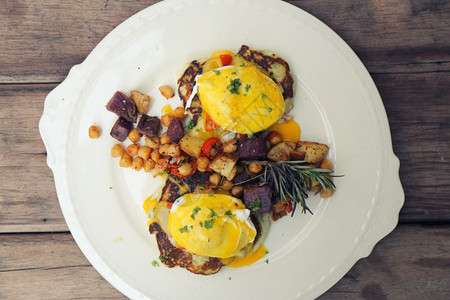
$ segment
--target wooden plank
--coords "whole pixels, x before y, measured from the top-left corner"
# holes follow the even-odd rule
[[[53,89],[55,85],[0,85],[0,129],[0,173],[3,177],[0,181],[0,232],[68,231],[57,200],[51,169],[46,166],[46,152],[38,130],[38,125],[43,109],[45,95]]]
[[[0,276],[1,280],[0,299],[7,299],[127,299],[115,289],[97,273],[80,251],[70,234],[16,234],[12,235],[2,234],[0,238]]]
[[[434,226],[402,225],[378,244],[370,256],[359,261],[342,280],[321,297],[321,299],[448,299],[450,295],[450,275],[447,270],[450,266],[450,225]],[[60,299],[64,298],[97,299],[125,299],[97,273],[84,257],[69,234],[2,234],[0,238],[0,275],[2,279],[1,299]]]
[[[135,13],[159,1],[134,1],[130,0],[112,1],[104,0],[68,2],[55,0],[43,1],[4,1],[0,8],[0,37],[2,44],[0,55],[0,83],[60,82],[66,76],[71,66],[82,62],[94,47],[116,26]],[[450,13],[450,2],[443,0],[432,1],[406,0],[368,1],[300,0],[289,2],[313,14],[335,30],[356,51],[371,73],[450,71],[450,28],[447,23]]]
[[[450,299],[450,252],[450,225],[432,226],[402,225],[380,242],[369,257],[361,260],[349,271],[345,277],[319,299],[375,299],[379,300],[388,299]]]
[[[450,221],[450,161],[450,104],[449,100],[450,90],[450,73],[436,73],[375,75],[374,79],[378,87],[384,103],[390,124],[394,151],[401,161],[400,176],[405,192],[405,204],[399,217],[402,222]]]
[[[378,75],[374,77],[384,101],[391,126],[394,149],[401,161],[401,177],[406,195],[406,201],[400,216],[400,222],[450,222],[450,203],[444,199],[450,199],[450,173],[448,161],[450,157],[449,143],[450,139],[450,121],[448,115],[450,107],[447,97],[449,93],[449,73],[434,72],[421,74],[392,74]],[[68,231],[61,213],[55,192],[52,173],[46,165],[45,150],[38,131],[38,123],[43,107],[43,98],[55,85],[0,85],[0,104],[3,108],[0,112],[1,139],[0,144],[0,171],[3,177],[0,183],[0,232]]]
[[[288,1],[300,7],[309,12],[324,22],[345,40],[361,59],[371,73],[400,73],[442,71],[450,71],[450,28],[447,23],[450,16],[450,2],[445,0],[428,1],[420,0],[410,0],[338,1],[317,1],[313,0],[307,1]]]

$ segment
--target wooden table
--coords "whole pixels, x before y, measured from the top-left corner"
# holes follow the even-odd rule
[[[450,2],[445,0],[369,0],[365,1],[306,0],[289,2],[313,14],[333,29],[354,49],[370,72],[381,94],[390,123],[394,150],[401,162],[400,174],[406,196],[398,227],[377,245],[369,258],[360,260],[343,279],[320,298],[325,299],[450,299],[450,92]],[[32,0],[13,1],[1,0],[0,5],[0,149],[0,299],[92,299],[96,298],[121,299],[125,297],[103,279],[87,261],[75,243],[64,221],[56,196],[52,173],[46,165],[46,152],[38,131],[38,122],[42,112],[45,96],[65,78],[73,65],[81,63],[98,42],[117,25],[135,13],[157,1],[105,0],[80,1]]]

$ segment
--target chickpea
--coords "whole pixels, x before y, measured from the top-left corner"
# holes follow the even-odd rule
[[[114,157],[120,157],[124,154],[125,150],[123,148],[121,144],[115,144],[111,149],[111,156]]]
[[[168,132],[166,132],[162,134],[160,138],[160,143],[163,144],[170,144],[171,142],[171,141],[167,133]]]
[[[172,157],[176,157],[180,156],[180,147],[176,144],[170,144],[167,151],[168,153],[166,154]]]
[[[235,185],[237,186],[233,186],[231,190],[232,195],[238,197],[241,195],[242,195],[244,188],[242,185]]]
[[[209,180],[213,185],[217,186],[219,185],[221,180],[221,176],[217,173],[213,173],[215,174],[210,175]]]
[[[132,157],[130,156],[131,155],[126,154],[122,155],[119,161],[119,162],[120,167],[122,167],[126,168],[130,166],[132,162]]]
[[[329,161],[331,160],[325,159],[320,163],[320,168],[326,169],[333,170],[333,166],[331,162]]]
[[[326,191],[323,189],[321,189],[319,193],[320,197],[323,198],[328,198],[332,196],[334,192],[335,191],[331,189],[327,189],[327,191]]]
[[[184,176],[188,176],[192,173],[193,169],[193,165],[190,163],[182,163],[178,168],[178,170],[181,176],[186,177]]]
[[[136,143],[140,140],[141,136],[141,135],[137,130],[135,127],[134,129],[132,129],[128,135],[129,140],[134,143]]]
[[[89,127],[89,136],[91,139],[95,139],[99,137],[101,133],[99,128],[97,126],[93,125]]]
[[[155,162],[151,160],[145,160],[143,166],[144,171],[147,173],[148,173],[155,168]]]
[[[160,141],[159,137],[149,137],[145,138],[145,143],[148,147],[152,148],[155,148],[159,147],[160,143]]]
[[[137,155],[145,160],[148,160],[150,156],[151,152],[151,148],[147,146],[142,146],[140,147],[139,147]]]
[[[161,157],[161,156],[158,149],[156,149],[152,151],[150,157],[151,155],[151,159],[155,162],[157,162]]]
[[[237,140],[236,139],[232,139],[228,141],[223,145],[223,151],[226,153],[232,153],[236,151],[238,146],[237,144]]]
[[[214,147],[211,147],[210,151],[209,152],[210,157],[214,157],[218,154],[218,150]]]
[[[129,145],[126,149],[127,154],[133,157],[134,156],[136,156],[138,152],[139,146],[135,144],[130,144],[132,145]]]
[[[166,114],[161,116],[161,122],[165,127],[169,127],[169,126],[171,122],[174,118],[175,117],[171,114]]]
[[[222,189],[227,191],[232,189],[233,188],[233,184],[230,180],[226,179],[225,178],[222,182],[221,187]]]
[[[250,163],[248,167],[249,171],[252,173],[256,174],[262,171],[262,167],[263,168],[261,164],[255,163]]]
[[[164,158],[162,158],[158,160],[155,165],[155,168],[159,173],[165,171],[167,169],[168,165],[168,159]]]
[[[159,90],[162,95],[163,96],[167,99],[169,99],[173,97],[174,96],[174,92],[173,88],[168,85],[164,85],[159,87]]]
[[[138,156],[139,157],[134,158],[130,166],[130,167],[136,171],[140,171],[142,169],[144,162],[143,158]]]
[[[170,146],[170,144],[166,144],[162,145],[159,149],[159,154],[163,156],[168,156],[168,150]]]
[[[197,158],[197,169],[201,172],[205,172],[209,164],[209,159],[207,157],[201,156]]]
[[[280,134],[278,132],[274,131],[273,131],[270,136],[269,141],[271,145],[275,145],[279,144],[282,140],[282,138]]]
[[[177,107],[174,111],[172,115],[176,118],[183,119],[185,116],[185,111],[183,107]]]

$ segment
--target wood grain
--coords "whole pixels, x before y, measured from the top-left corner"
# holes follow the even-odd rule
[[[450,275],[447,270],[450,266],[450,226],[433,227],[412,225],[402,225],[377,245],[369,258],[360,260],[347,275],[319,299],[445,299],[450,297]],[[89,299],[95,298],[108,299],[126,299],[100,276],[84,257],[69,234],[5,234],[0,236],[0,275],[2,280],[1,299],[60,299],[64,298]]]
[[[0,7],[0,38],[2,42],[0,57],[0,82],[16,83],[25,82],[59,82],[65,77],[72,66],[81,63],[94,47],[115,27],[131,15],[159,1],[135,1],[129,0],[115,1],[103,0],[70,2],[53,0],[45,1],[22,0],[24,1],[3,1]],[[450,29],[448,22],[450,2],[444,0],[426,1],[387,0],[365,1],[303,0],[289,2],[313,14],[337,32],[356,52],[372,73],[450,71],[449,41]]]
[[[450,72],[434,72],[432,73],[395,74],[383,74],[375,75],[374,78],[385,106],[390,125],[394,150],[400,161],[400,176],[407,200],[401,212],[400,217],[401,222],[450,222],[450,103],[449,99],[450,91]]]
[[[57,199],[51,170],[46,166],[46,152],[38,130],[39,119],[42,113],[45,97],[56,85],[0,85],[0,134],[0,173],[2,177],[0,181],[0,232],[68,231],[68,229],[61,212]]]
[[[0,276],[1,280],[0,299],[6,299],[126,299],[123,295],[106,282],[89,263],[76,245],[71,235],[64,232],[64,234],[28,234],[0,235]]]

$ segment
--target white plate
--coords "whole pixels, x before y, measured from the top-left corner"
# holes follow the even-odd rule
[[[302,10],[278,0],[226,1],[172,0],[156,4],[131,17],[111,32],[92,52],[82,64],[73,67],[66,80],[48,95],[40,125],[40,131],[48,152],[48,164],[54,173],[56,187],[63,214],[78,245],[95,268],[114,286],[131,299],[307,299],[319,296],[339,280],[359,259],[368,255],[376,243],[396,227],[404,196],[398,175],[399,161],[393,154],[388,123],[382,102],[375,86],[364,66],[343,40],[322,23]],[[185,63],[202,56],[208,56],[213,50],[226,48],[237,51],[243,43],[257,49],[271,49],[289,62],[296,84],[294,116],[302,128],[302,139],[327,143],[331,147],[330,158],[335,161],[336,173],[346,175],[336,180],[338,190],[331,199],[309,198],[309,204],[315,215],[303,215],[298,211],[294,218],[287,217],[273,224],[266,243],[268,264],[262,260],[249,267],[237,269],[225,268],[214,276],[198,276],[179,268],[153,267],[151,262],[159,257],[155,240],[147,231],[145,214],[141,207],[143,200],[161,183],[145,173],[119,168],[117,159],[110,157],[109,152],[115,141],[107,134],[117,117],[103,108],[115,91],[120,90],[127,93],[134,89],[149,93],[153,99],[149,114],[158,115],[165,102],[155,89],[162,84],[174,84]],[[98,124],[104,130],[100,140],[88,139],[88,126]]]

